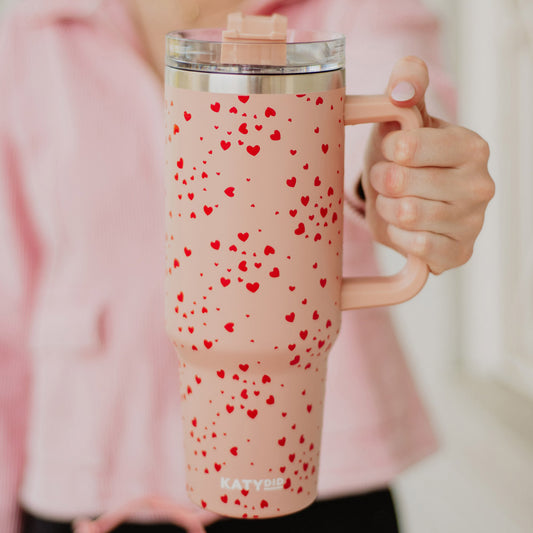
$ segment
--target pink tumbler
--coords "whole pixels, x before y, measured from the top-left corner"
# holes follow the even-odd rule
[[[397,120],[405,129],[421,126],[417,110],[396,108],[383,96],[345,96],[344,43],[343,35],[287,30],[282,16],[244,18],[232,15],[229,30],[188,30],[168,34],[166,47],[166,328],[179,356],[188,495],[199,506],[230,517],[259,518],[284,515],[307,507],[316,497],[327,357],[339,331],[342,310],[399,303],[415,295],[426,282],[428,270],[419,260],[409,257],[402,273],[389,277],[347,279],[342,277],[344,125]]]

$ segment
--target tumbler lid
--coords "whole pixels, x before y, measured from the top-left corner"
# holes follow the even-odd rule
[[[228,15],[228,29],[196,29],[170,32],[166,38],[166,66],[177,69],[219,73],[256,74],[293,74],[330,71],[344,68],[344,35],[336,33],[287,29],[287,18],[277,14],[268,17],[256,16],[244,16],[238,12]]]

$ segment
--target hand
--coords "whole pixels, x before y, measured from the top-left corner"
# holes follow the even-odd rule
[[[435,275],[468,262],[472,254],[475,241],[482,227],[486,208],[496,189],[487,169],[489,154],[488,144],[475,132],[430,116],[426,111],[424,96],[430,80],[425,62],[415,57],[406,57],[396,64],[391,75],[387,92],[393,103],[400,107],[418,106],[425,127],[410,131],[400,131],[394,122],[374,126],[367,148],[362,183],[366,198],[366,217],[375,240],[392,248],[405,255],[414,255],[423,260]]]

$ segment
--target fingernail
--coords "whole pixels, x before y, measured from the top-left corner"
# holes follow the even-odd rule
[[[402,102],[407,101],[413,98],[415,94],[415,90],[414,86],[410,83],[406,81],[402,81],[395,86],[391,92],[391,97],[398,102]]]

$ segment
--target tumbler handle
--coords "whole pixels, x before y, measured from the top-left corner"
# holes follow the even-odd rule
[[[415,256],[407,256],[407,263],[399,273],[391,276],[386,276],[343,278],[341,293],[341,310],[392,305],[403,302],[413,297],[420,291],[427,281],[429,270],[427,265]],[[351,95],[346,97],[345,104],[345,125],[353,125],[366,123],[396,121],[400,123],[402,129],[407,130],[416,129],[422,126],[422,120],[418,107],[400,108],[391,103],[388,97],[384,95]]]

